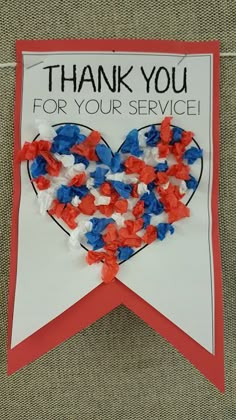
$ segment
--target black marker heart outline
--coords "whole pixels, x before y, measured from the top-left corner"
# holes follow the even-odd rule
[[[194,190],[193,191],[185,205],[188,206],[200,184],[201,178],[202,178],[203,168],[203,157],[200,158],[201,162],[201,165],[200,172],[196,189]],[[92,128],[85,125],[76,123],[67,122],[65,123],[61,123],[52,125],[52,127],[59,127],[63,125],[71,124],[88,129],[88,130],[93,131],[93,129]],[[33,178],[31,176],[29,165],[29,161],[27,161],[27,170],[31,185],[37,197],[38,193],[33,182]],[[124,260],[118,263],[120,265],[124,263],[148,246],[150,244],[145,244],[131,255],[127,260]],[[48,210],[47,212],[48,214],[59,227],[69,236],[70,236],[70,234],[59,222],[54,216],[48,213]],[[158,126],[162,125],[159,123],[155,123],[157,124],[150,124],[142,127],[137,130],[141,131],[148,128],[152,126],[153,125]],[[105,145],[111,149],[109,145],[103,137],[101,135],[101,140]],[[201,149],[197,141],[196,141],[193,136],[192,140],[195,144],[198,149],[201,150]],[[88,252],[89,250],[87,247],[82,244],[80,244],[82,248]],[[33,140],[35,142],[40,135],[40,134],[37,134]],[[123,142],[118,149],[117,152],[119,152],[124,142]],[[173,125],[170,126],[173,128],[180,128],[180,127]],[[111,152],[114,157],[114,154],[112,150],[111,151]]]

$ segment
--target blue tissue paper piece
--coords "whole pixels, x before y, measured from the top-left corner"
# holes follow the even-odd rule
[[[150,226],[151,216],[151,215],[147,213],[144,213],[142,216],[143,222],[144,220],[143,228],[146,229],[149,224]]]
[[[141,197],[140,199],[144,201],[145,212],[150,213],[157,215],[161,214],[164,210],[164,208],[161,202],[158,200],[153,192],[149,192],[151,193],[144,193]]]
[[[125,168],[126,169],[123,163],[121,163],[119,169],[118,168],[117,172],[125,172]]]
[[[71,154],[71,150],[70,152],[71,147],[75,144],[75,139],[71,137],[64,136],[60,134],[53,139],[53,142],[51,148],[51,152],[54,153],[63,154],[67,154],[65,155]]]
[[[113,156],[110,148],[107,146],[103,144],[98,144],[96,147],[96,153],[102,163],[103,163],[109,167],[111,167],[112,158]]]
[[[79,144],[86,140],[87,136],[83,134],[79,134],[77,138],[76,137],[76,141],[75,144]]]
[[[109,170],[98,166],[95,171],[90,173],[91,177],[94,178],[94,186],[97,187],[101,185],[105,182],[105,176]]]
[[[162,204],[159,200],[155,199],[156,200],[153,200],[150,204],[146,209],[146,210],[148,213],[152,213],[156,215],[157,215],[161,214],[164,210],[164,208]]]
[[[114,188],[118,193],[120,196],[126,199],[129,198],[132,190],[132,186],[130,184],[126,184],[120,181],[111,181],[111,183]]]
[[[154,191],[152,190],[156,188],[156,185],[154,181],[150,182],[148,185],[147,183],[147,187],[149,191]]]
[[[170,142],[170,145],[174,145],[175,143],[179,143],[181,141],[182,135],[182,134],[184,130],[178,127],[174,127],[172,130],[172,138]]]
[[[87,187],[83,185],[78,187],[79,186],[71,186],[73,194],[73,196],[78,195],[80,199],[87,195],[89,193],[89,189]]]
[[[184,152],[183,159],[187,160],[188,165],[189,164],[193,164],[197,159],[201,158],[203,154],[203,150],[196,147],[192,147],[188,149]]]
[[[104,239],[103,241],[101,234],[100,237],[98,241],[93,245],[93,249],[94,251],[99,249],[103,248],[105,244]]]
[[[56,130],[57,134],[59,134],[63,136],[74,138],[77,138],[80,134],[80,130],[79,126],[72,124],[67,124],[60,127]]]
[[[71,124],[67,124],[65,125],[60,127],[56,130],[57,134],[53,140],[52,143],[51,151],[54,153],[64,154],[68,154],[72,153],[70,151],[71,147],[82,142],[86,139],[86,136],[80,133],[80,129],[77,125]]]
[[[139,157],[143,152],[140,150],[138,138],[138,130],[136,129],[132,129],[128,134],[125,140],[120,149],[122,153],[129,153],[137,157]]]
[[[160,133],[155,126],[156,125],[152,125],[149,131],[145,133],[146,140],[146,144],[149,146],[153,147],[157,145],[159,143],[160,139]]]
[[[41,156],[39,154],[33,161],[30,170],[31,174],[33,179],[37,178],[41,175],[45,175],[47,172],[46,167],[47,163],[45,159]]]
[[[60,185],[62,186],[57,190],[57,199],[62,203],[67,203],[71,202],[72,199],[75,194],[74,195],[73,189],[72,187],[64,185]]]
[[[198,182],[195,177],[190,174],[190,179],[185,181],[186,185],[188,189],[191,189],[195,190],[197,188],[198,184]]]
[[[97,233],[91,232],[87,232],[85,235],[89,244],[92,245],[94,251],[95,250],[102,248],[105,244],[105,242],[103,240],[101,235]]]
[[[95,234],[101,233],[110,223],[114,223],[114,220],[111,218],[101,218],[93,217],[90,221],[92,224],[93,225],[92,229],[91,233],[92,232]]]
[[[174,228],[171,224],[167,223],[159,223],[156,228],[157,228],[158,239],[162,240],[161,241],[165,239],[167,233],[170,232],[170,234],[173,234],[174,232]]]
[[[120,153],[118,152],[116,152],[112,158],[111,163],[111,171],[114,173],[116,173],[120,171],[121,165],[121,160]]]
[[[75,158],[75,164],[82,163],[84,164],[86,168],[87,168],[89,164],[89,160],[85,158],[85,157],[75,153],[73,155]]]
[[[118,247],[118,256],[119,260],[127,260],[134,252],[134,250],[130,247],[127,246],[123,247]]]
[[[145,207],[147,207],[155,197],[154,193],[149,193],[147,192],[143,194],[140,198],[140,200],[143,200],[144,202]]]
[[[168,165],[166,160],[164,163],[160,163],[155,166],[155,171],[160,172],[166,172],[168,169]]]

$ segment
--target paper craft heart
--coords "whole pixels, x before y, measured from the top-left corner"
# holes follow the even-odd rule
[[[42,213],[47,211],[50,216],[70,238],[72,243],[79,243],[88,253],[87,259],[88,263],[104,261],[102,279],[107,283],[117,275],[118,266],[139,252],[156,239],[164,239],[168,231],[173,234],[173,222],[189,215],[188,205],[193,197],[200,182],[203,168],[202,151],[190,132],[186,132],[181,128],[170,124],[171,117],[166,117],[161,124],[149,125],[129,133],[117,152],[113,153],[105,139],[89,127],[80,124],[70,123],[53,125],[49,141],[39,140],[43,135],[43,130],[34,138],[32,143],[26,143],[21,151],[20,160],[28,159],[27,167],[30,180],[40,203]],[[187,163],[192,165],[198,160],[192,167],[191,174]],[[189,147],[192,141],[195,147]]]

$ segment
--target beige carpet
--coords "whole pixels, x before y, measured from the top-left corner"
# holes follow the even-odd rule
[[[6,377],[6,343],[10,221],[12,194],[12,149],[13,139],[14,69],[0,69],[0,269],[0,420],[236,420],[236,229],[235,225],[236,199],[236,58],[221,58],[221,159],[219,212],[223,268],[225,319],[225,346],[226,392],[222,395],[187,361],[163,339],[124,307],[120,307],[81,333],[72,338],[10,378]],[[221,39],[221,51],[236,51],[236,0],[161,0],[90,0],[0,0],[0,62],[15,61],[14,47],[16,39],[82,38],[149,38],[191,40],[202,40]]]

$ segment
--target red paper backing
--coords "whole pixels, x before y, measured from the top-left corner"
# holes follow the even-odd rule
[[[218,186],[219,142],[219,45],[217,41],[200,43],[190,42],[145,40],[116,40],[83,40],[17,41],[16,46],[17,57],[16,82],[14,164],[14,186],[12,224],[9,299],[8,346],[8,371],[9,375],[20,369],[94,322],[119,305],[124,304],[166,339],[180,352],[222,392],[224,391],[224,365],[223,332],[222,291],[218,220]],[[215,312],[215,355],[211,354],[165,317],[118,280],[108,285],[101,284],[77,303],[12,349],[10,346],[11,340],[17,267],[18,233],[18,216],[20,197],[20,169],[16,159],[16,154],[20,147],[20,129],[22,94],[22,52],[79,51],[113,51],[111,50],[130,52],[157,52],[183,54],[200,54],[213,53],[213,143],[214,149],[212,199],[212,243],[214,268],[215,296],[214,302]]]

